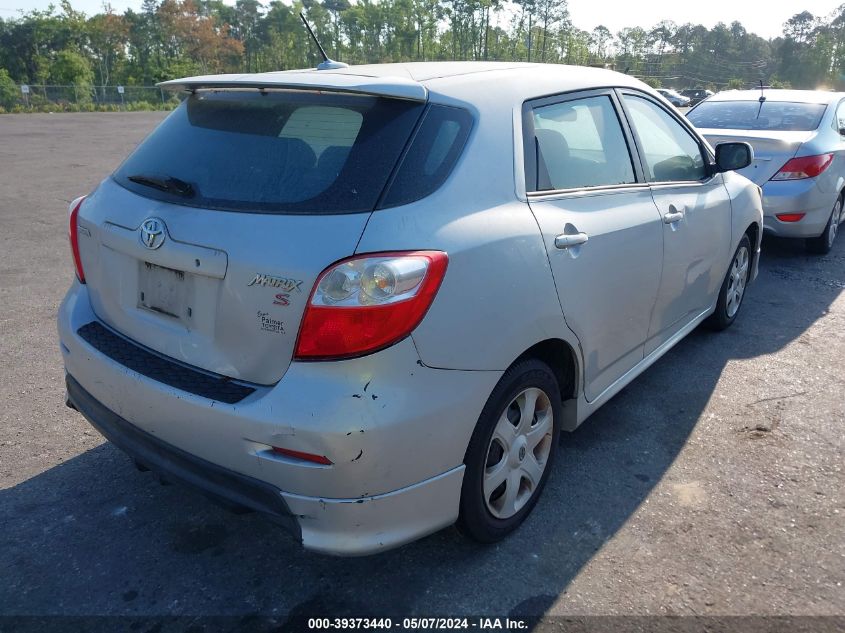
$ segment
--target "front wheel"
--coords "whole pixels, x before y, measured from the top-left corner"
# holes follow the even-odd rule
[[[831,215],[821,235],[815,238],[807,239],[805,243],[806,247],[809,252],[823,255],[829,253],[837,236],[840,223],[842,219],[842,197],[840,196],[837,200],[832,210]]]
[[[530,359],[518,363],[505,372],[485,405],[467,449],[458,523],[459,530],[477,541],[491,543],[500,540],[518,527],[533,509],[549,475],[556,453],[559,438],[562,407],[558,383],[552,370],[540,360]]]
[[[708,326],[715,330],[724,330],[732,324],[738,315],[745,293],[751,270],[751,244],[748,236],[744,235],[740,241],[720,290],[715,312],[710,316],[706,322]]]

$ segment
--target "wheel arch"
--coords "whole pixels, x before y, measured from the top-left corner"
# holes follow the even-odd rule
[[[746,228],[744,235],[747,235],[752,245],[752,266],[756,266],[759,255],[758,247],[760,243],[759,240],[761,236],[761,227],[755,220]]]
[[[581,364],[575,349],[568,342],[558,338],[551,338],[539,342],[522,352],[513,362],[511,366],[527,358],[534,358],[547,364],[553,372],[558,382],[563,409],[562,430],[572,431],[577,427],[577,400],[581,385]]]

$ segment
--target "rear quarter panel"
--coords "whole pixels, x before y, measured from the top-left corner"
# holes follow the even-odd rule
[[[836,104],[832,104],[828,108],[819,127],[818,133],[808,142],[800,147],[796,156],[809,156],[830,153],[834,154],[833,162],[823,173],[816,178],[816,184],[820,192],[828,196],[830,200],[829,205],[832,209],[836,196],[845,186],[845,140],[834,128],[835,109]]]
[[[384,250],[435,249],[449,253],[449,263],[444,281],[427,315],[412,335],[424,364],[433,367],[474,370],[504,370],[525,350],[544,339],[559,338],[578,348],[573,334],[566,328],[541,234],[527,203],[515,198],[513,116],[514,104],[504,98],[500,104],[485,104],[482,112],[466,103],[449,102],[472,110],[476,121],[463,154],[446,184],[428,198],[408,205],[374,212],[356,251],[362,253]]]

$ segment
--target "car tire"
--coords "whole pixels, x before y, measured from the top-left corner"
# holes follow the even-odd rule
[[[842,219],[842,214],[843,202],[841,194],[835,203],[830,216],[824,230],[821,235],[815,238],[810,238],[805,241],[806,250],[810,253],[824,255],[830,252],[837,236],[840,223]]]
[[[492,543],[504,538],[522,523],[536,504],[553,466],[559,440],[562,406],[558,382],[549,366],[535,358],[518,362],[506,371],[492,392],[481,414],[468,446],[464,462],[466,467],[462,487],[458,528],[463,534],[479,542]]]
[[[748,235],[744,235],[741,240],[733,256],[724,280],[720,290],[715,312],[706,321],[707,326],[714,330],[719,331],[726,329],[735,321],[741,307],[750,275],[753,259],[750,241]]]

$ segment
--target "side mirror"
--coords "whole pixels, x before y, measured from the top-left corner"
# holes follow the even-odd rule
[[[715,149],[716,163],[717,172],[723,172],[742,169],[750,165],[753,160],[753,150],[751,145],[745,142],[728,142],[718,144]]]
[[[839,134],[843,136],[845,136],[845,125],[840,124],[840,125],[838,128]]]

